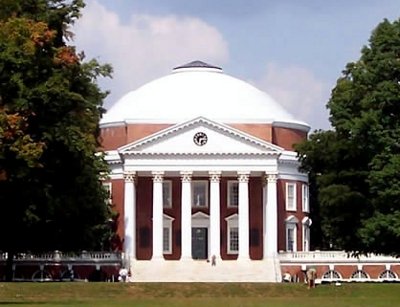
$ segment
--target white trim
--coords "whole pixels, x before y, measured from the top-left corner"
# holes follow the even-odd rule
[[[199,211],[194,214],[193,214],[191,218],[192,220],[192,229],[193,227],[198,228],[209,228],[210,224],[210,216],[200,211]]]
[[[302,186],[302,211],[305,212],[309,212],[309,188],[308,184],[303,183]]]
[[[239,184],[238,180],[228,180],[227,183],[227,207],[230,208],[238,208],[239,202]],[[236,201],[236,205],[231,205],[231,197],[232,197],[231,193],[231,189],[234,185],[235,183],[237,188]]]
[[[297,202],[296,193],[297,195],[296,186],[296,182],[286,182],[285,187],[285,205],[286,211],[297,211]],[[293,187],[292,192],[293,190],[292,201],[291,203],[290,201],[289,196],[289,187]],[[290,206],[291,205],[293,206]]]

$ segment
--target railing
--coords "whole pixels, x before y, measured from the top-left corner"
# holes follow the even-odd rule
[[[61,262],[66,262],[74,261],[72,262],[87,261],[95,262],[102,261],[122,261],[122,254],[119,252],[103,252],[83,251],[79,253],[65,253],[58,251],[46,253],[17,253],[14,257],[15,262],[24,261],[38,261]],[[7,258],[7,253],[0,253],[0,261],[5,261]]]
[[[372,254],[353,256],[352,253],[348,253],[344,251],[321,251],[299,252],[284,252],[282,251],[278,253],[278,257],[281,263],[284,262],[385,262],[391,262],[400,263],[400,258],[393,257],[391,256]]]

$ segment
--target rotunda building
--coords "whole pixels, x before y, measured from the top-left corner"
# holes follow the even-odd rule
[[[299,164],[293,146],[305,139],[310,128],[308,124],[295,118],[267,94],[247,83],[224,73],[220,68],[197,60],[173,69],[171,74],[155,80],[125,95],[108,110],[100,122],[102,145],[111,170],[109,179],[104,183],[110,191],[110,199],[119,213],[118,233],[122,239],[125,261],[137,281],[277,281],[280,271],[276,264],[277,251],[308,251],[310,244],[308,190],[308,176],[298,170]]]

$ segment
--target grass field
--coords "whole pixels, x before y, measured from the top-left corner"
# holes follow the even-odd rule
[[[321,306],[325,307],[336,306],[382,306],[387,307],[400,306],[400,284],[344,284],[340,286],[330,285],[320,285],[314,289],[308,290],[305,284],[233,283],[83,283],[53,282],[55,283],[0,283],[0,306],[94,306],[98,307],[113,306],[139,306],[154,307],[158,306],[213,307],[268,306],[289,306],[293,307],[312,306]]]

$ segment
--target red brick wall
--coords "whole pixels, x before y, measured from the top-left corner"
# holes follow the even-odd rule
[[[172,124],[146,124],[130,124],[129,125],[121,124],[121,126],[107,127],[101,128],[100,140],[102,145],[102,150],[114,150],[120,147],[135,141],[151,135],[168,127]]]
[[[249,241],[250,245],[250,258],[253,260],[259,260],[263,259],[263,194],[263,185],[261,177],[250,177],[249,186],[249,220],[250,218],[249,227],[249,231],[250,237]]]
[[[220,216],[221,238],[221,258],[224,260],[232,260],[237,259],[237,255],[228,254],[227,247],[228,242],[227,241],[227,223],[226,218],[238,212],[237,208],[228,207],[227,202],[228,202],[227,195],[227,184],[229,180],[237,180],[237,177],[221,177],[220,194]]]
[[[286,214],[285,205],[285,186],[284,181],[283,181],[279,179],[277,181],[277,191],[278,213],[278,251],[282,250],[286,250],[286,244],[285,223]]]
[[[171,124],[149,124],[141,123],[139,124],[129,124],[127,130],[127,143],[130,143],[136,141],[160,131],[169,127],[173,125]]]
[[[119,213],[118,219],[117,222],[118,227],[117,228],[117,234],[121,240],[124,238],[124,184],[124,180],[122,179],[117,179],[115,180],[111,180],[112,185],[111,189],[113,210],[114,210]],[[122,251],[123,247],[121,243],[122,243],[122,241],[117,246],[118,250]]]
[[[102,145],[102,149],[105,150],[112,150],[127,144],[127,134],[126,127],[124,124],[123,126],[113,127],[102,128],[100,134],[100,141]]]
[[[137,201],[136,205],[137,209],[137,240],[136,244],[137,252],[137,260],[150,260],[152,256],[152,204],[153,182],[151,177],[138,177],[137,184],[137,191],[141,191],[137,195]]]
[[[272,128],[271,124],[241,124],[237,123],[239,124],[229,124],[229,126],[242,131],[246,133],[261,139],[267,142],[272,142]]]
[[[139,124],[131,124],[112,127],[107,127],[101,128],[101,137],[102,149],[107,150],[111,150],[141,139],[172,126],[172,124],[151,124],[141,123]],[[307,134],[306,132],[290,128],[273,127],[269,124],[230,124],[228,125],[267,142],[271,142],[288,150],[293,150],[293,144],[298,143],[307,138]]]
[[[170,177],[166,177],[165,180],[172,180],[172,197],[173,201],[172,204],[172,208],[164,208],[164,213],[174,218],[174,220],[172,223],[172,254],[165,254],[164,258],[168,260],[176,260],[180,259],[181,253],[181,181],[179,177],[172,178]]]
[[[368,274],[371,279],[378,279],[380,274],[386,270],[386,266],[383,264],[366,264],[362,266],[362,270]],[[334,270],[340,274],[343,279],[350,279],[353,273],[358,270],[357,264],[340,264],[338,265],[334,265]],[[304,273],[301,269],[301,265],[281,265],[281,273],[283,274],[288,272],[292,276],[301,276],[300,281],[304,281]],[[322,265],[314,264],[308,264],[303,266],[309,266],[311,265],[315,267],[317,271],[317,278],[321,279],[323,275],[330,270],[327,264]],[[392,265],[390,269],[394,272],[399,276],[400,270],[400,265]]]
[[[302,203],[302,186],[303,182],[279,179],[277,183],[278,205],[278,250],[286,250],[286,225],[285,221],[288,217],[293,215],[298,219],[297,228],[297,251],[302,251],[303,247],[303,240],[302,236],[303,234],[303,228],[302,221],[304,217],[308,216],[309,213],[303,212]],[[296,211],[286,211],[286,182],[296,183]]]
[[[287,150],[293,150],[293,145],[297,143],[299,143],[307,138],[307,133],[303,131],[292,129],[291,128],[273,127],[272,130],[272,143],[282,147]]]

